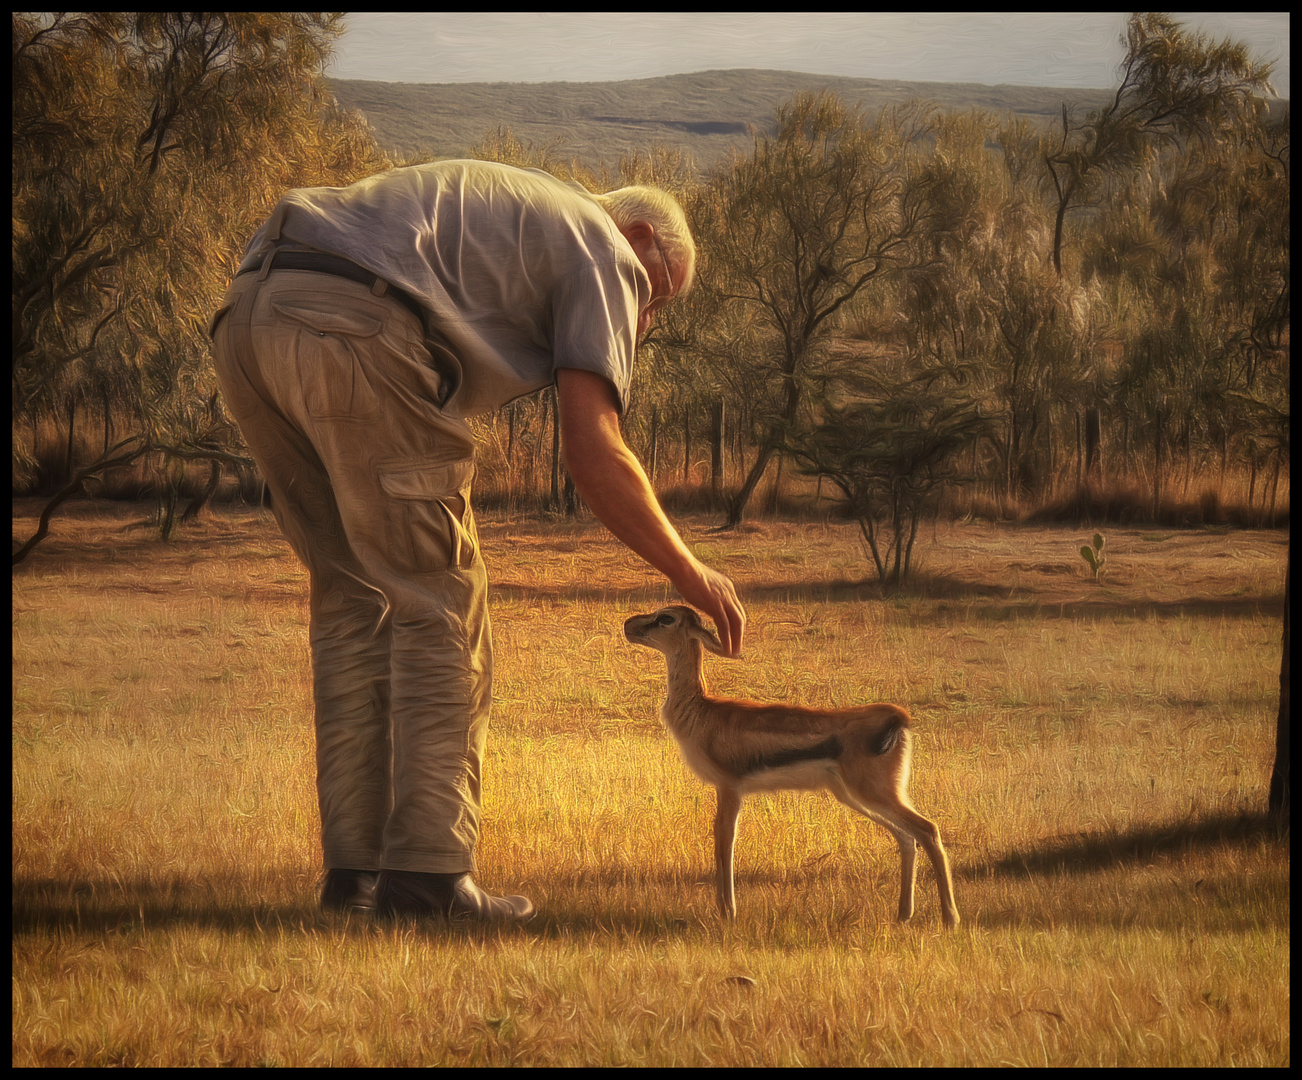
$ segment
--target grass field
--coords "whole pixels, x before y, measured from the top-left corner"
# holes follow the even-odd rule
[[[883,600],[848,525],[766,523],[716,535],[705,518],[682,523],[697,552],[735,577],[751,618],[745,659],[707,663],[715,691],[816,704],[899,701],[916,715],[912,798],[938,824],[953,861],[961,928],[943,932],[931,868],[920,860],[915,921],[895,925],[899,857],[892,838],[825,797],[795,794],[748,799],[737,839],[737,923],[720,925],[710,888],[712,793],[689,775],[656,718],[665,678],[660,656],[622,641],[621,620],[670,598],[663,585],[598,528],[490,518],[482,526],[493,582],[498,679],[486,771],[481,883],[531,896],[541,914],[523,930],[378,923],[317,913],[318,851],[304,573],[261,511],[222,509],[163,546],[138,505],[75,503],[14,579],[13,864],[13,1065],[1287,1065],[1290,1061],[1290,847],[1260,817],[1273,750],[1286,532],[1107,529],[1109,567],[1096,585],[1076,552],[1092,531],[954,524],[919,539],[917,590]],[[39,502],[15,503],[15,536],[31,534]]]

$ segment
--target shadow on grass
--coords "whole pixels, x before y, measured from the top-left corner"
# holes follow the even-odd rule
[[[946,588],[918,589],[885,597],[876,583],[831,580],[796,583],[749,583],[738,587],[738,594],[744,602],[811,602],[828,603],[909,601],[908,616],[909,623],[952,622],[956,614],[970,621],[1000,621],[1026,618],[1109,619],[1121,617],[1229,617],[1282,616],[1283,594],[1195,598],[1167,601],[1130,597],[1101,600],[1060,600],[1047,593],[1037,599],[1033,587],[1019,587],[1014,598],[1007,587],[956,581],[946,582]],[[545,601],[558,604],[577,602],[621,603],[652,608],[676,600],[666,586],[654,584],[636,587],[532,586],[505,580],[491,583],[490,594],[494,600],[522,602]]]
[[[1218,815],[1204,819],[1151,825],[1120,832],[1111,830],[1079,833],[1045,842],[1034,849],[1013,851],[996,862],[956,868],[955,877],[970,879],[984,879],[992,875],[1027,878],[1038,875],[1083,874],[1114,867],[1148,863],[1158,856],[1186,854],[1200,850],[1228,846],[1285,845],[1288,841],[1287,825],[1282,827],[1263,814]]]
[[[351,937],[406,933],[484,941],[506,934],[550,938],[615,935],[650,940],[678,938],[716,927],[712,872],[676,868],[631,872],[614,866],[551,875],[545,880],[518,882],[492,891],[521,891],[535,900],[539,914],[524,927],[502,927],[429,919],[381,919],[367,913],[329,914],[317,910],[315,889],[290,902],[259,902],[250,883],[232,878],[210,881],[104,878],[15,878],[12,887],[12,939],[67,933],[98,936],[152,930],[203,928],[234,934],[300,933]],[[767,886],[790,890],[793,896],[816,881],[834,881],[845,872],[834,860],[816,860],[814,865],[783,871],[756,870],[737,874],[737,890],[748,893]]]
[[[300,905],[232,901],[225,898],[235,891],[248,891],[248,885],[233,880],[201,884],[178,880],[115,879],[14,878],[12,885],[12,936],[63,930],[94,933],[185,924],[237,931],[264,931],[279,925],[294,925],[317,916]]]
[[[12,939],[66,933],[95,935],[190,927],[212,929],[238,934],[295,933],[350,937],[405,934],[483,941],[523,934],[530,937],[619,936],[649,940],[687,937],[715,929],[711,873],[678,868],[632,873],[614,868],[584,870],[515,885],[536,900],[540,914],[525,927],[500,927],[436,920],[381,920],[365,914],[339,915],[318,912],[313,891],[296,902],[262,902],[240,899],[253,891],[249,882],[233,879],[203,883],[182,880],[15,878],[12,887]],[[994,862],[954,866],[954,878],[976,882],[996,877],[1026,879],[1147,865],[1156,858],[1227,847],[1287,846],[1289,832],[1263,814],[1241,814],[1153,825],[1122,832],[1102,831],[1057,838],[1029,850],[1014,851]],[[738,895],[749,895],[751,906],[764,903],[759,895],[768,885],[795,899],[815,881],[835,881],[857,872],[837,860],[818,861],[796,869],[755,869],[737,874]],[[989,910],[980,917],[981,924],[992,927],[1001,919]],[[1019,926],[1033,915],[1020,909],[1008,918]],[[1237,910],[1241,897],[1225,897],[1226,911]],[[894,883],[896,870],[888,859],[885,881]],[[1140,906],[1146,911],[1162,908],[1157,901]],[[926,894],[931,883],[920,880],[919,887]],[[653,899],[665,889],[673,898]]]
[[[204,928],[235,934],[298,933],[355,936],[408,933],[479,940],[520,933],[536,937],[557,937],[578,934],[622,934],[650,938],[677,937],[700,922],[684,910],[693,893],[693,883],[674,870],[640,877],[682,886],[683,909],[666,910],[652,905],[624,905],[608,891],[631,885],[627,875],[615,870],[611,873],[587,872],[547,880],[544,891],[560,897],[585,888],[601,895],[591,904],[557,906],[538,896],[543,883],[521,883],[520,890],[540,900],[539,914],[524,927],[503,927],[437,919],[380,919],[368,913],[322,913],[316,906],[315,889],[297,902],[279,903],[237,899],[252,892],[249,883],[233,879],[202,883],[182,880],[57,878],[14,878],[12,886],[12,939],[65,933],[98,935],[184,928]]]
[[[959,578],[945,577],[911,584],[908,589],[885,594],[877,583],[840,580],[799,583],[751,583],[738,590],[744,600],[823,602],[907,601],[909,622],[952,621],[956,613],[975,620],[1007,620],[1030,618],[1104,619],[1137,616],[1181,617],[1283,615],[1283,594],[1191,598],[1168,601],[1132,596],[1119,596],[1107,599],[1062,599],[1047,591],[1037,598],[1035,586],[1022,585],[1016,588],[966,581]]]

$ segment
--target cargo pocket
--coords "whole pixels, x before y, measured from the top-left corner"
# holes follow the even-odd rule
[[[292,349],[303,391],[305,406],[311,416],[321,419],[376,419],[380,414],[379,401],[359,354],[363,342],[376,336],[383,327],[382,320],[346,311],[324,310],[315,306],[279,301],[271,305],[274,313],[294,334],[295,340]]]
[[[378,466],[381,489],[395,502],[394,514],[404,535],[393,538],[395,548],[404,552],[409,564],[408,569],[418,572],[434,572],[471,567],[477,555],[477,543],[469,502],[474,470],[474,459],[457,457],[406,461]]]
[[[207,326],[207,335],[211,341],[214,336],[219,322],[230,310],[234,305],[234,301],[227,301],[222,304],[214,313],[209,320]]]

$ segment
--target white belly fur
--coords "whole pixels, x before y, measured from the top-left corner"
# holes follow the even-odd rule
[[[824,790],[828,788],[838,770],[837,764],[833,760],[824,759],[798,762],[749,774],[736,785],[738,792],[743,795],[763,791],[796,790]]]

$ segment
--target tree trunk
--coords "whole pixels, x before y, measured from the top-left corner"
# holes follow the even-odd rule
[[[684,446],[683,469],[683,482],[685,486],[690,484],[691,442],[691,424],[690,409],[684,408]]]
[[[876,540],[876,532],[874,523],[870,517],[861,517],[857,518],[861,533],[872,556],[877,570],[879,583],[885,586],[886,580],[886,570],[880,555]]]
[[[122,452],[115,457],[105,456],[76,473],[64,487],[57,492],[44,508],[39,518],[37,530],[32,537],[13,552],[11,565],[15,566],[24,561],[35,547],[48,535],[50,519],[59,506],[78,492],[86,479],[113,467],[128,465],[148,451],[147,446],[137,446],[132,449],[126,449],[130,444],[139,442],[140,436],[133,436],[112,448],[111,453]]]
[[[1123,475],[1129,476],[1130,416],[1128,410],[1123,417],[1122,471]]]
[[[1154,473],[1154,482],[1153,486],[1154,498],[1153,516],[1155,523],[1160,520],[1161,488],[1162,436],[1163,430],[1163,411],[1159,408],[1156,414]]]
[[[903,579],[907,581],[911,576],[911,556],[922,511],[916,506],[911,508],[909,534],[904,556],[904,562]]]
[[[572,477],[566,468],[563,478],[563,509],[566,517],[573,518],[577,516],[579,502],[574,482]]]
[[[557,392],[553,386],[550,391],[550,399],[553,430],[551,462],[551,482],[549,508],[558,509],[561,504],[560,479],[560,449],[561,445],[559,425],[559,405]]]
[[[1085,472],[1087,477],[1096,476],[1101,472],[1101,419],[1100,410],[1096,407],[1088,407],[1085,411],[1084,421],[1085,425]]]
[[[1284,605],[1279,707],[1277,717],[1277,730],[1276,753],[1269,785],[1268,802],[1269,812],[1274,819],[1282,824],[1288,824],[1290,811],[1290,768],[1289,633],[1289,583],[1291,568],[1291,555],[1286,565],[1286,579]]]
[[[897,491],[892,493],[892,532],[891,545],[888,551],[888,562],[893,551],[893,565],[891,571],[891,583],[897,585],[901,582],[901,559],[904,540],[903,535],[899,495]]]
[[[165,542],[169,542],[176,522],[175,512],[177,501],[177,493],[169,484],[161,494],[160,511],[160,538]]]
[[[731,502],[725,528],[731,528],[739,524],[744,509],[763,476],[769,461],[775,450],[774,446],[766,444],[760,447],[757,459],[747,476],[740,490]]]
[[[1187,417],[1184,423],[1182,435],[1182,447],[1185,467],[1182,497],[1187,498],[1189,485],[1191,477],[1192,456],[1191,443],[1191,429],[1192,425]]]
[[[777,515],[779,502],[784,460],[784,455],[778,450],[777,455],[777,464],[774,483],[770,493],[766,512],[769,517],[773,517]]]
[[[182,524],[197,517],[202,510],[209,504],[219,485],[221,474],[221,464],[213,459],[210,463],[209,475],[203,491],[190,502],[179,519]]]
[[[69,403],[68,418],[69,427],[66,451],[64,479],[66,483],[74,474],[74,444],[76,409],[75,401]]]
[[[508,445],[506,453],[505,487],[506,491],[506,501],[508,506],[514,505],[516,467],[514,463],[517,421],[517,403],[513,402],[509,405],[507,412],[508,432]]]
[[[184,474],[184,463],[177,461],[169,461],[165,455],[160,472],[162,476],[160,498],[159,518],[160,538],[165,542],[170,542],[177,520],[176,509],[180,494],[180,487]]]
[[[1021,496],[1025,478],[1023,468],[1023,437],[1026,436],[1028,447],[1033,447],[1033,433],[1027,432],[1015,407],[1010,420],[1009,449],[1007,484],[1007,497],[1012,502],[1016,502]]]
[[[1258,456],[1255,444],[1250,439],[1249,444],[1250,482],[1248,505],[1250,512],[1255,500],[1255,490],[1258,472]],[[70,439],[69,462],[71,464],[71,437]]]
[[[1059,201],[1059,205],[1056,215],[1052,257],[1056,274],[1060,277],[1062,276],[1061,258],[1061,250],[1063,239],[1065,216],[1068,206],[1069,197],[1062,197]]]
[[[648,478],[653,490],[658,462],[659,411],[658,405],[653,407],[651,426],[651,442],[649,462],[649,474]]]
[[[713,498],[717,504],[722,496],[724,484],[724,437],[725,405],[721,399],[714,404],[712,411],[712,420],[711,489]]]
[[[1052,411],[1052,406],[1046,403],[1044,424],[1046,435],[1047,476],[1044,494],[1044,498],[1051,500],[1056,497],[1058,486],[1057,468]]]
[[[1271,486],[1269,513],[1266,522],[1267,527],[1274,527],[1278,486],[1283,453],[1277,448],[1275,454],[1275,461]]]

